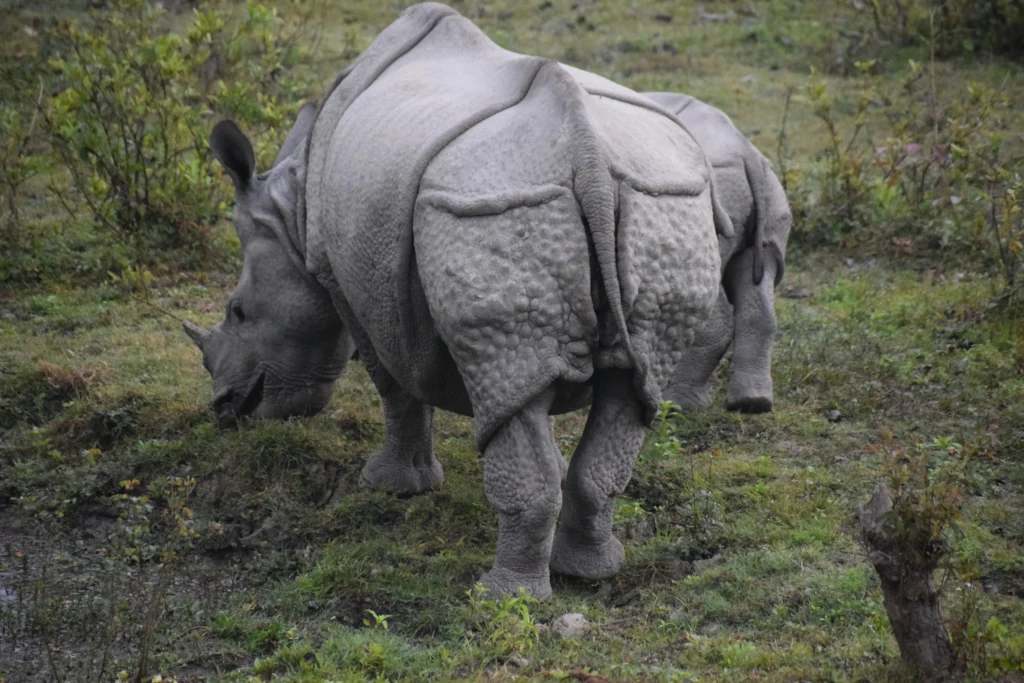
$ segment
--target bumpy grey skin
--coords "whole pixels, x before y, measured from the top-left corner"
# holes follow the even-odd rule
[[[249,398],[261,368],[305,358],[288,369],[321,368],[324,328],[333,331],[332,352],[351,352],[350,337],[383,399],[387,432],[383,450],[371,458],[361,474],[364,485],[409,493],[437,486],[443,475],[432,448],[432,407],[473,416],[477,445],[483,455],[486,496],[499,515],[496,561],[482,581],[494,593],[550,594],[549,567],[586,578],[610,577],[622,565],[622,547],[611,535],[612,502],[627,482],[645,430],[657,412],[663,387],[714,305],[721,277],[717,233],[730,234],[731,224],[712,196],[710,168],[700,148],[672,116],[637,94],[594,75],[503,50],[451,8],[428,2],[408,9],[339,78],[316,114],[303,152],[292,153],[264,176],[253,175],[251,144],[232,123],[217,125],[210,145],[240,191],[235,218],[245,251],[244,277],[274,285],[257,291],[267,325],[290,324],[299,305],[312,324],[286,336],[231,322],[231,337],[219,329],[218,356],[253,355],[248,375],[219,376],[223,361],[210,365],[215,386],[229,385]],[[550,415],[579,408],[594,400],[594,410],[568,473],[553,437]],[[566,477],[566,506],[561,505],[562,477]]]
[[[733,347],[732,369],[726,395],[726,409],[755,413],[771,411],[773,402],[771,357],[776,327],[773,292],[783,276],[786,242],[793,222],[785,193],[769,162],[746,138],[723,112],[690,96],[673,93],[643,93],[678,117],[702,147],[712,164],[717,193],[735,228],[735,236],[719,238],[724,275],[717,308],[685,354],[666,392],[666,396],[685,410],[701,409],[710,405],[709,385],[712,374],[731,343]]]

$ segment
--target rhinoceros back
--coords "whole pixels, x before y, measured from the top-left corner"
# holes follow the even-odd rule
[[[340,292],[386,368],[419,399],[445,406],[445,392],[466,391],[473,407],[478,443],[483,447],[493,430],[546,386],[579,387],[599,367],[633,367],[639,392],[653,416],[662,385],[717,288],[718,262],[707,191],[699,149],[674,121],[657,113],[658,139],[612,139],[631,105],[590,97],[560,65],[500,49],[467,20],[437,4],[412,7],[380,36],[327,98],[312,132],[308,153],[306,201],[307,264],[330,290]],[[586,393],[565,388],[556,409],[578,408]],[[456,388],[445,378],[453,374],[463,382]],[[651,145],[674,148],[659,156]],[[659,160],[669,165],[661,178]]]
[[[780,282],[784,273],[785,250],[792,219],[785,193],[769,161],[736,127],[728,115],[713,106],[687,95],[668,92],[643,93],[678,117],[704,150],[714,168],[718,193],[738,231],[735,239],[722,241],[723,264],[745,247],[755,247],[754,283],[759,283],[762,275],[763,250],[773,250],[776,263],[775,285]]]

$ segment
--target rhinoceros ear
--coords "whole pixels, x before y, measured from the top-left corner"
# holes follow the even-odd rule
[[[251,142],[233,121],[225,120],[216,125],[211,135],[210,146],[216,157],[230,176],[239,192],[246,190],[250,184],[255,170],[255,157]]]
[[[289,133],[279,152],[274,162],[275,166],[293,153],[307,136],[311,130],[314,120],[318,105],[316,101],[311,101],[303,105],[299,111],[293,128]]]

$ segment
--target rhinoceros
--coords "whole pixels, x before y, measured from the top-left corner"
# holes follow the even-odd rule
[[[688,95],[666,92],[643,93],[678,117],[701,146],[713,166],[716,191],[735,228],[734,235],[719,238],[724,274],[717,307],[706,325],[697,332],[695,343],[686,351],[665,395],[686,410],[704,408],[710,404],[709,385],[711,376],[731,343],[733,347],[732,369],[726,396],[726,408],[746,412],[766,412],[772,410],[773,396],[771,358],[776,326],[773,291],[783,277],[786,243],[793,221],[784,190],[768,161],[723,112]]]
[[[384,445],[362,468],[361,483],[393,491],[418,492],[439,485],[443,472],[431,444],[434,407],[472,416],[476,443],[483,457],[485,492],[500,521],[494,565],[480,581],[496,595],[524,590],[538,598],[550,595],[549,569],[593,580],[612,576],[624,561],[623,545],[612,535],[613,500],[624,488],[667,381],[717,301],[721,263],[716,233],[730,233],[729,218],[713,198],[710,167],[701,149],[674,117],[644,97],[595,75],[504,50],[450,7],[428,2],[408,8],[341,74],[316,111],[304,110],[271,170],[256,175],[252,145],[235,124],[224,120],[213,129],[210,146],[237,189],[234,221],[244,253],[242,276],[226,307],[225,319],[210,330],[186,324],[213,379],[215,409],[223,426],[246,414],[269,417],[318,412],[354,345],[382,398],[386,429]],[[580,445],[568,465],[556,446],[550,416],[592,404]]]

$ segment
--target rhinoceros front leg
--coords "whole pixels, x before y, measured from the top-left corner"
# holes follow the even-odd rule
[[[672,401],[685,411],[695,411],[708,407],[711,403],[709,388],[711,377],[733,339],[733,309],[726,296],[724,288],[720,288],[718,300],[714,309],[705,324],[697,331],[693,344],[687,348],[665,392],[666,399]]]
[[[542,599],[550,595],[549,563],[555,522],[561,503],[561,481],[564,471],[564,459],[557,447],[548,413],[553,399],[552,392],[538,397],[509,419],[494,434],[484,449],[484,480],[487,499],[498,514],[499,528],[494,567],[482,577],[481,582],[488,591],[496,595],[517,594],[520,587],[535,598]]]
[[[382,399],[386,431],[384,446],[368,460],[360,474],[360,484],[365,487],[381,489],[396,493],[417,493],[436,488],[443,480],[443,468],[434,453],[432,436],[433,408],[415,399],[397,383],[380,363],[372,349],[364,345],[359,354]]]
[[[732,260],[726,273],[727,283],[733,294],[734,324],[732,369],[726,397],[726,409],[750,413],[771,412],[773,401],[773,391],[771,373],[772,348],[777,327],[774,305],[773,287],[777,265],[773,253],[766,249],[764,277],[756,286],[752,280],[753,252],[749,248]]]
[[[624,546],[611,534],[615,498],[625,489],[644,438],[643,408],[633,389],[632,370],[599,370],[595,382],[593,402],[581,440],[571,460],[564,488],[565,498],[559,519],[550,566],[555,572],[596,580],[610,577],[618,572],[624,560]]]

